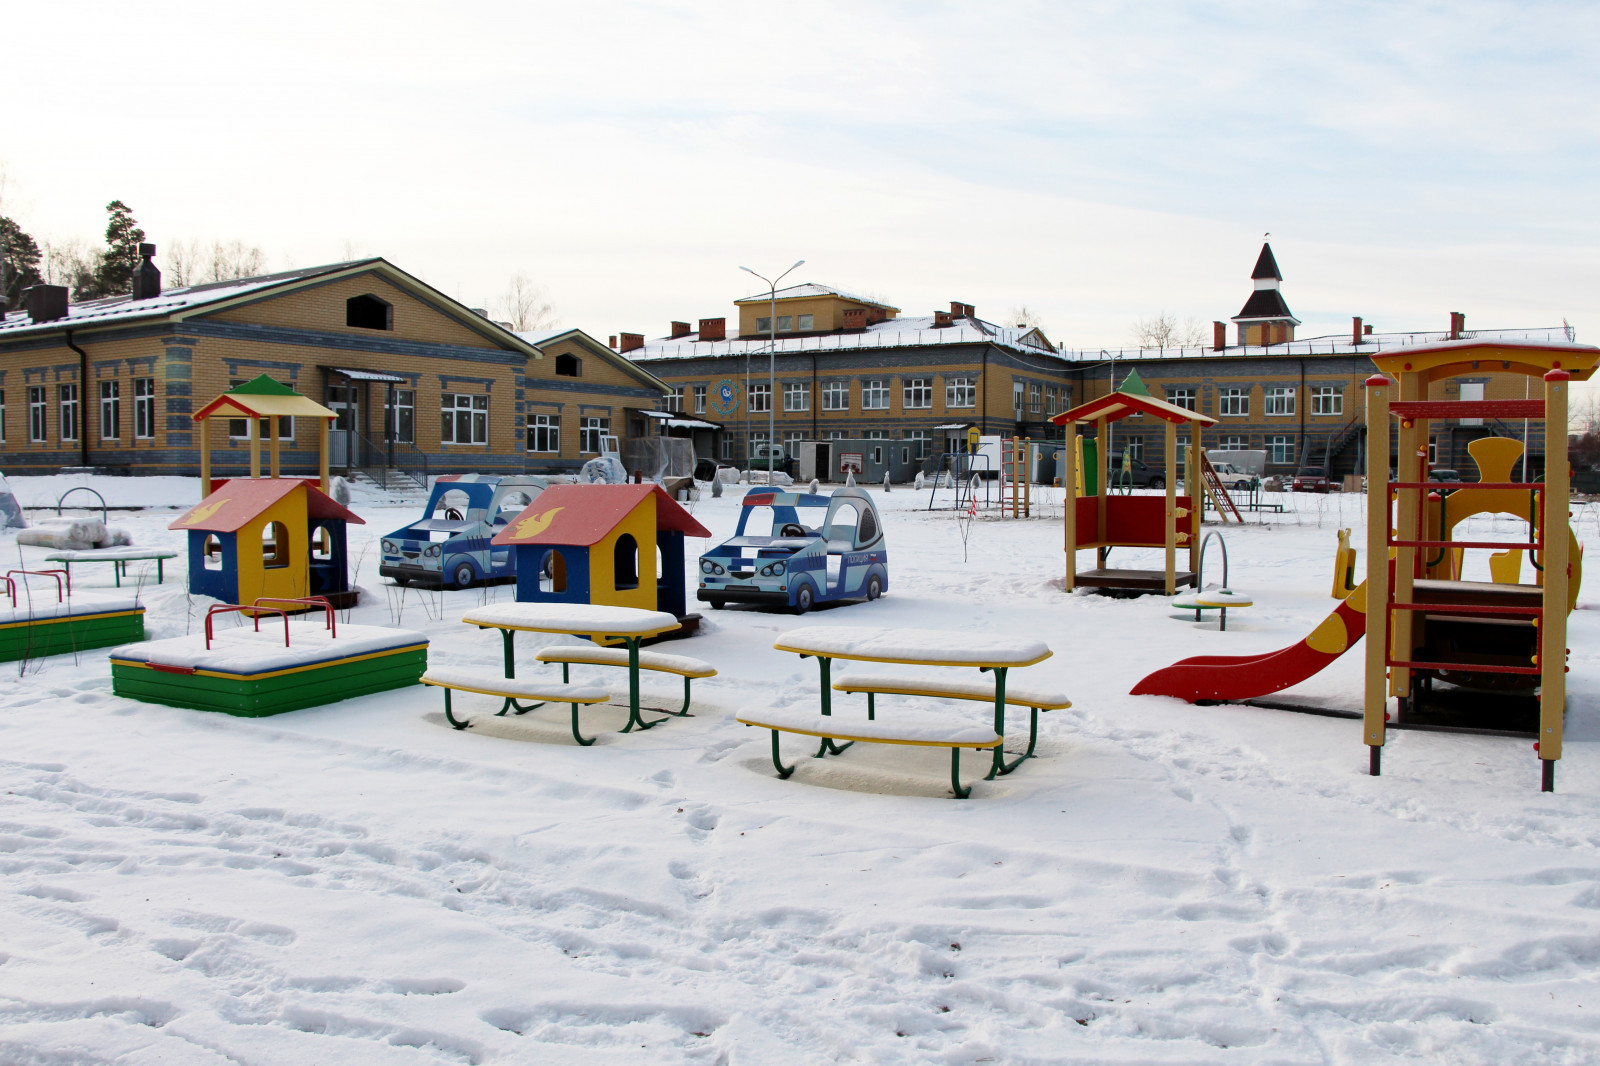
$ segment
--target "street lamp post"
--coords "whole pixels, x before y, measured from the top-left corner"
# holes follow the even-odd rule
[[[743,265],[739,268],[769,283],[769,423],[768,454],[769,488],[773,483],[773,464],[774,458],[773,445],[775,441],[775,409],[776,405],[775,372],[776,330],[775,297],[777,283],[794,270],[804,264],[805,260],[799,260],[775,279],[769,279]]]

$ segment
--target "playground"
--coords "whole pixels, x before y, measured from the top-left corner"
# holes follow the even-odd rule
[[[1194,656],[1265,656],[1300,644],[1332,614],[1340,530],[1350,530],[1366,576],[1365,495],[1272,493],[1285,507],[1224,525],[1230,587],[1250,599],[1227,616],[1174,609],[1161,594],[1127,598],[1064,590],[1062,490],[1034,485],[1027,518],[930,506],[928,492],[869,487],[895,564],[883,598],[792,613],[738,604],[705,613],[697,633],[659,649],[711,663],[684,718],[684,677],[646,671],[639,700],[654,728],[629,732],[628,680],[613,667],[570,665],[572,684],[606,688],[611,700],[583,708],[583,747],[563,705],[498,717],[498,696],[458,691],[452,729],[436,687],[413,685],[255,719],[116,697],[106,648],[11,662],[0,696],[0,928],[0,1059],[65,1063],[87,1045],[109,1061],[176,1063],[1405,1062],[1582,1063],[1600,1058],[1594,966],[1600,943],[1600,595],[1582,590],[1568,620],[1567,715],[1557,791],[1542,793],[1531,738],[1390,729],[1382,776],[1372,777],[1360,720],[1129,694],[1138,680]],[[1071,697],[1038,719],[1035,759],[985,781],[982,754],[963,764],[972,799],[953,801],[949,756],[908,744],[867,744],[814,760],[815,738],[786,737],[778,777],[767,730],[738,724],[745,711],[815,712],[819,667],[773,646],[815,627],[957,631],[1017,649],[1015,681]],[[461,622],[515,604],[516,585],[402,588],[379,577],[381,536],[412,521],[420,505],[356,494],[345,549],[356,607],[338,612],[338,626],[399,628],[425,637],[431,665],[509,678],[501,633]],[[203,497],[196,479],[10,478],[25,508],[51,507],[66,486],[89,483],[105,497],[136,546],[186,552],[188,532],[168,528]],[[212,600],[188,592],[181,555],[157,584],[154,561],[72,570],[75,591],[137,597],[152,642],[201,635]],[[1361,713],[1367,669],[1360,647],[1323,663],[1284,694]],[[744,489],[684,504],[711,537],[683,537],[687,567],[736,533]],[[1163,574],[1192,566],[1162,546],[1112,547],[1102,568]],[[525,634],[513,647],[516,680],[559,684],[565,667]],[[1525,520],[1475,513],[1454,527],[1461,541],[1523,543]],[[1600,546],[1600,505],[1575,501],[1570,523],[1589,556]],[[7,568],[44,567],[45,549],[19,546],[0,539]],[[1005,731],[1008,758],[1028,741],[1025,706]],[[1483,551],[1452,577],[1490,581]],[[924,701],[878,695],[879,718]],[[1200,586],[1220,583],[1220,554],[1211,548]],[[836,713],[867,698],[835,691]],[[254,630],[241,611],[216,622]]]

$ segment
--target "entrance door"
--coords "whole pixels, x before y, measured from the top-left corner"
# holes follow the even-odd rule
[[[330,451],[330,466],[347,469],[356,464],[351,460],[359,455],[359,442],[354,433],[359,424],[358,393],[354,386],[330,386],[327,406],[338,415],[331,428]]]

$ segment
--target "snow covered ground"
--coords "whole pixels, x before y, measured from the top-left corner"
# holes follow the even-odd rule
[[[1175,617],[1161,602],[1062,595],[1059,502],[1029,522],[979,518],[964,541],[952,512],[925,512],[926,494],[884,495],[891,587],[884,600],[796,616],[708,610],[701,636],[662,649],[711,660],[721,676],[695,684],[695,716],[578,749],[557,711],[452,732],[437,691],[418,687],[253,721],[115,699],[103,651],[4,666],[0,729],[0,1063],[395,1063],[1589,1063],[1600,1055],[1600,611],[1574,613],[1569,739],[1553,796],[1539,793],[1537,761],[1526,740],[1408,732],[1392,733],[1381,778],[1366,777],[1366,753],[1352,721],[1125,695],[1143,674],[1189,654],[1262,652],[1298,641],[1327,613],[1336,528],[1362,525],[1359,498],[1293,497],[1294,512],[1226,533],[1233,586],[1256,597],[1222,632]],[[798,624],[938,627],[1046,640],[1055,657],[1012,676],[1066,690],[1075,708],[1046,715],[1038,759],[960,802],[948,798],[948,760],[934,750],[863,745],[824,763],[785,743],[800,769],[786,782],[772,774],[767,735],[733,722],[742,707],[814,705],[817,667],[770,646]],[[404,594],[377,581],[373,542],[412,512],[358,495],[352,554],[369,595],[349,620],[427,632],[433,661],[500,671],[499,637],[458,623],[466,608],[512,598],[512,588]],[[166,585],[142,585],[152,637],[194,631],[203,613],[172,564]],[[188,506],[198,493],[183,479],[94,479],[112,503]],[[1360,654],[1344,657],[1301,689],[1359,704]],[[166,509],[112,515],[142,545],[182,546]],[[719,538],[733,529],[738,489],[693,506]],[[11,479],[24,504],[53,504],[62,479]],[[553,676],[531,641],[519,642],[519,676]],[[647,704],[673,706],[677,679],[646,677]],[[7,566],[38,562],[44,551],[0,541]],[[576,667],[573,679],[619,686],[618,671]],[[1578,507],[1580,534],[1594,555],[1600,520]],[[109,566],[77,570],[83,587],[110,586]],[[1483,521],[1473,535],[1515,535],[1514,523]],[[626,717],[612,706],[586,718],[595,729]]]

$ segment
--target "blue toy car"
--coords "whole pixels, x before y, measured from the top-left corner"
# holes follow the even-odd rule
[[[546,479],[530,475],[492,476],[470,474],[440,476],[434,485],[421,520],[386,536],[381,542],[380,575],[393,578],[400,586],[415,583],[465,588],[479,581],[512,581],[516,579],[515,553],[508,547],[491,547],[490,539],[544,490]]]
[[[700,557],[697,599],[721,610],[728,602],[786,606],[801,615],[818,603],[877,599],[887,588],[887,554],[879,515],[868,493],[851,485],[827,495],[756,490],[746,494],[735,537]]]

